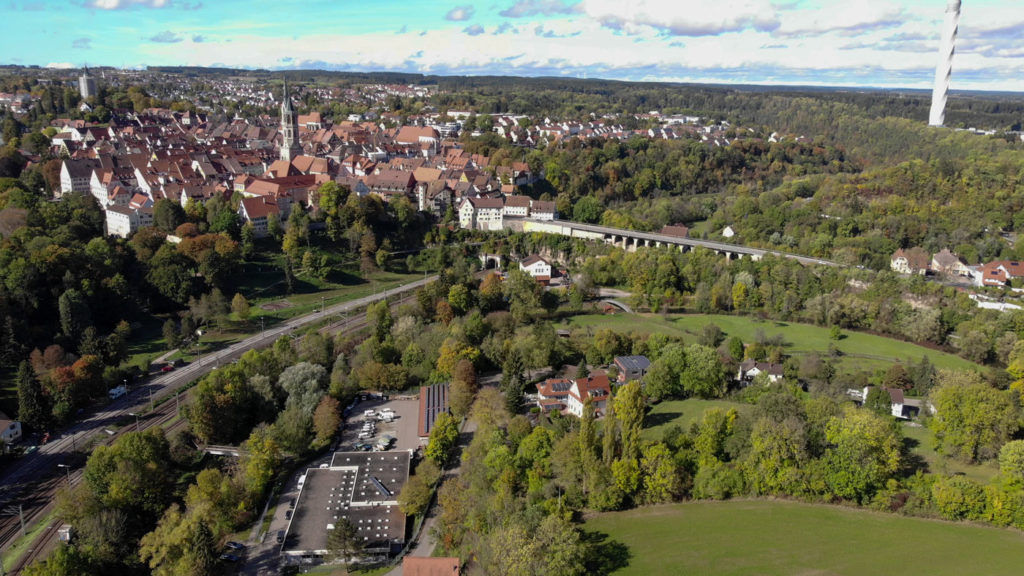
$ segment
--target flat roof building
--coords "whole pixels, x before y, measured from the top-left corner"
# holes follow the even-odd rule
[[[329,468],[308,468],[285,538],[282,550],[283,556],[308,559],[328,557],[328,531],[341,521],[346,518],[355,528],[358,541],[364,554],[373,555],[397,553],[405,543],[406,515],[399,509],[397,497],[409,478],[411,454],[407,451],[388,452],[335,452]]]

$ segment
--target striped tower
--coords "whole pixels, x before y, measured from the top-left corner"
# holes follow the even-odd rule
[[[939,61],[936,68],[935,78],[929,120],[929,126],[942,126],[944,122],[945,108],[951,81],[952,63],[955,50],[955,41],[957,33],[961,4],[961,0],[948,0],[943,26],[939,56]]]

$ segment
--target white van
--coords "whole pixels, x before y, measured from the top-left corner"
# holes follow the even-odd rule
[[[359,433],[358,438],[359,440],[363,440],[368,439],[372,437],[372,433],[364,431]]]
[[[306,478],[306,474],[304,474],[299,477],[297,488],[301,490],[304,484]]]

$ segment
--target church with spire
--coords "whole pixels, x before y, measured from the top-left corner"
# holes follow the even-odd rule
[[[280,149],[280,159],[289,162],[298,156],[302,155],[303,151],[299,139],[298,119],[293,108],[287,86],[287,80],[284,81],[283,96],[280,114],[280,129],[283,137]]]

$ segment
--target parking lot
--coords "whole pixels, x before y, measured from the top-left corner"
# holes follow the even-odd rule
[[[388,436],[394,439],[389,450],[414,450],[419,447],[418,428],[418,400],[404,397],[382,400],[377,395],[356,403],[348,416],[343,429],[339,450],[360,450],[370,446],[369,451],[383,438]],[[374,430],[368,437],[360,438],[360,434],[368,422],[374,422]],[[393,416],[390,421],[380,419],[380,412],[390,412]],[[370,410],[374,413],[373,417],[365,415]]]

